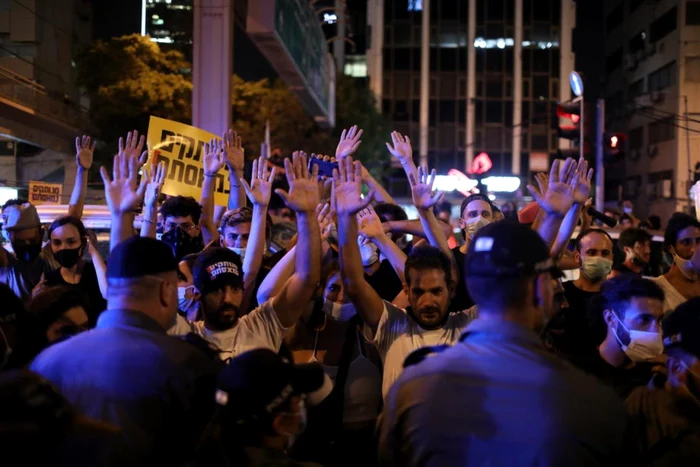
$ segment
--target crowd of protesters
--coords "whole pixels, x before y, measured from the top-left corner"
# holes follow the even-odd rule
[[[661,260],[652,261],[652,231],[663,231],[658,218],[639,220],[628,202],[605,214],[619,222],[615,237],[589,216],[592,172],[585,160],[557,160],[528,187],[535,201],[519,208],[513,201],[497,206],[485,192],[463,198],[457,219],[451,219],[451,206],[433,186],[436,171],[415,166],[410,139],[394,131],[386,148],[405,170],[419,219],[412,221],[386,190],[353,156],[361,147],[362,130],[353,127],[343,132],[334,157],[308,157],[302,150],[276,162],[260,157],[245,171],[241,140],[233,130],[203,146],[201,198],[162,195],[166,168],[144,150],[144,138],[135,131],[121,140],[110,171],[100,168],[111,219],[109,257],[101,257],[96,238],[81,221],[95,144],[87,136],[76,140],[77,177],[67,214],[44,226],[32,204],[16,199],[2,207],[2,230],[9,244],[0,250],[0,417],[3,465],[362,466],[700,465],[700,221],[687,213],[674,213],[666,225]],[[273,222],[295,222],[296,234],[280,251],[270,251]],[[227,208],[214,205],[215,177],[225,168],[231,185]],[[320,176],[317,162],[332,164],[333,172]]]

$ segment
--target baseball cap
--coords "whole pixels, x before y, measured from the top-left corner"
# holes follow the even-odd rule
[[[674,348],[679,348],[700,358],[700,296],[687,301],[679,306],[664,318],[662,327],[663,331],[663,341],[665,349]]]
[[[243,283],[242,266],[240,256],[236,253],[226,248],[218,247],[211,247],[204,250],[199,256],[195,262],[192,272],[194,285],[203,295],[226,285],[234,287],[242,287]]]
[[[537,232],[522,224],[512,221],[504,220],[489,224],[480,229],[470,244],[465,260],[465,276],[489,276],[494,277],[519,276],[525,274],[537,274],[549,271],[555,277],[561,276],[560,271],[555,267],[548,248]]]
[[[134,236],[117,245],[111,253],[107,262],[107,278],[135,278],[172,271],[177,271],[178,265],[172,253],[171,248],[164,243],[153,238]]]
[[[217,404],[226,408],[228,414],[241,423],[251,419],[256,420],[271,416],[292,396],[311,393],[321,388],[324,381],[324,371],[318,363],[294,364],[271,350],[267,349],[254,349],[233,358],[219,373],[215,398]]]
[[[5,220],[4,229],[10,231],[17,231],[26,230],[34,228],[39,228],[41,225],[40,218],[34,205],[30,203],[25,203],[20,205],[11,205],[6,208],[3,213]]]

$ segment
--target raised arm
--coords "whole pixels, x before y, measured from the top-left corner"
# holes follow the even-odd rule
[[[149,171],[144,168],[143,175],[147,182],[142,213],[141,236],[155,238],[156,236],[157,214],[157,201],[162,189],[165,179],[165,165],[163,161],[156,165],[152,165]]]
[[[135,234],[133,225],[134,217],[134,211],[141,202],[145,193],[147,180],[144,176],[139,185],[138,180],[138,172],[141,166],[138,155],[144,144],[144,136],[137,141],[138,132],[127,134],[126,145],[120,137],[119,144],[119,153],[113,158],[113,174],[111,179],[104,166],[99,169],[105,186],[105,197],[112,216],[112,221],[110,243],[110,251],[120,243]],[[141,157],[145,157],[148,152],[144,152]]]
[[[357,213],[368,206],[372,198],[372,191],[365,199],[361,199],[361,168],[359,164],[353,164],[352,158],[349,157],[339,165],[339,169],[334,176],[333,188],[338,222],[338,237],[341,272],[345,292],[353,303],[363,321],[374,333],[378,325],[384,309],[384,304],[381,298],[365,279],[357,238],[359,233],[356,217]]]
[[[413,174],[409,174],[409,182],[411,186],[412,194],[412,200],[418,211],[421,224],[428,240],[432,246],[438,248],[449,258],[453,257],[452,253],[438,221],[434,214],[433,209],[434,205],[441,201],[445,192],[433,192],[433,185],[436,174],[434,168],[429,176],[428,169],[424,167],[418,167],[418,178],[414,178]]]
[[[268,173],[264,156],[259,158],[253,162],[250,185],[242,177],[239,183],[242,183],[249,200],[253,205],[251,229],[243,263],[244,279],[244,294],[243,305],[250,303],[255,287],[256,279],[261,267],[266,243],[265,233],[267,226],[267,212],[270,200],[272,185],[276,175],[275,167]]]
[[[321,257],[321,241],[319,225],[315,215],[316,208],[319,203],[317,180],[318,172],[318,166],[314,166],[314,171],[309,173],[306,155],[302,152],[294,152],[292,162],[285,158],[285,170],[290,189],[288,193],[280,189],[275,190],[285,201],[288,206],[296,213],[298,240],[296,247],[295,268],[294,274],[274,298],[272,303],[282,325],[286,327],[293,326],[306,308],[317,288],[320,281]]]
[[[88,172],[92,165],[95,146],[95,142],[88,136],[83,135],[82,138],[76,137],[75,143],[76,145],[76,160],[77,170],[72,194],[69,202],[68,215],[82,218],[87,190]]]
[[[396,220],[394,221],[389,221],[382,224],[385,232],[399,233],[403,233],[424,238],[428,238],[427,233],[426,233],[420,220]],[[447,240],[452,234],[452,228],[448,223],[439,221],[438,224],[440,230]]]
[[[244,188],[240,181],[244,176],[244,151],[242,145],[241,139],[234,130],[230,129],[223,136],[223,147],[227,166],[229,173],[230,189],[228,205],[228,209],[231,210],[246,206],[246,196]]]
[[[107,297],[107,290],[106,267],[105,263],[97,247],[98,244],[96,235],[93,231],[89,231],[87,237],[88,247],[88,251],[95,269],[96,274],[100,291],[105,300]]]
[[[568,244],[580,217],[584,205],[587,201],[591,191],[591,182],[593,174],[593,169],[589,170],[587,161],[581,159],[576,170],[571,186],[573,194],[573,203],[566,214],[560,227],[558,234],[551,251],[552,257],[558,257]]]
[[[369,206],[357,214],[359,225],[359,234],[363,237],[367,238],[377,246],[382,255],[388,259],[394,270],[400,279],[402,283],[406,281],[404,271],[405,269],[406,255],[386,234],[383,229],[379,217],[371,206]]]
[[[200,224],[202,231],[203,240],[205,244],[218,240],[219,235],[214,218],[214,207],[215,187],[218,173],[223,167],[225,163],[225,157],[223,149],[222,142],[212,138],[209,143],[205,143],[203,147],[203,169],[204,175],[200,203],[202,207],[202,212],[200,220]]]
[[[538,231],[550,250],[560,229],[563,219],[573,204],[573,192],[571,186],[575,175],[576,163],[573,159],[567,159],[564,163],[562,170],[560,172],[560,160],[556,159],[553,163],[550,172],[548,190],[543,196],[538,189],[532,185],[528,185],[528,188],[538,203],[545,214],[542,222]]]
[[[399,160],[403,168],[407,175],[412,174],[418,179],[418,174],[416,166],[413,160],[412,148],[409,136],[404,136],[396,130],[391,135],[393,146],[386,142],[386,145],[390,153]]]

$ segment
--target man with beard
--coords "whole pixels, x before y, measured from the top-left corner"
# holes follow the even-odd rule
[[[467,286],[479,309],[479,317],[468,324],[459,342],[405,370],[389,393],[381,420],[379,446],[381,464],[388,466],[506,465],[613,465],[623,456],[625,413],[620,402],[610,390],[547,351],[538,336],[551,310],[553,299],[552,281],[560,274],[550,257],[550,250],[536,232],[522,225],[508,222],[496,222],[483,227],[472,240],[466,258],[465,269]]]
[[[339,252],[344,289],[366,326],[365,331],[367,337],[374,342],[378,349],[384,365],[383,394],[387,393],[391,385],[401,372],[405,358],[416,349],[427,346],[441,344],[450,344],[456,341],[462,330],[473,317],[471,313],[464,311],[457,313],[448,313],[451,290],[451,260],[435,247],[415,247],[408,256],[405,266],[405,282],[403,289],[411,306],[407,310],[400,309],[381,299],[378,293],[367,283],[357,240],[358,236],[357,213],[368,206],[372,196],[361,198],[361,166],[349,157],[339,164],[339,169],[334,178],[334,188],[338,221]]]
[[[602,341],[604,335],[595,336],[590,329],[589,318],[589,302],[600,290],[611,270],[613,262],[613,242],[608,233],[601,229],[591,228],[581,232],[576,239],[575,243],[574,260],[580,266],[580,275],[576,280],[564,282],[563,286],[565,301],[562,305],[561,309],[548,324],[545,334],[547,343],[557,352],[569,359],[576,365],[585,366],[585,361],[594,350],[594,345]]]
[[[316,290],[320,277],[320,232],[315,211],[319,201],[316,173],[310,174],[303,154],[294,153],[293,164],[286,158],[285,167],[290,189],[289,193],[277,191],[295,212],[299,239],[296,246],[295,267],[294,274],[276,295],[245,316],[241,316],[241,306],[244,296],[243,271],[240,256],[227,248],[211,247],[201,253],[193,265],[193,284],[201,295],[200,302],[204,320],[189,323],[179,315],[169,331],[170,335],[183,335],[192,331],[201,336],[214,346],[222,359],[226,360],[242,352],[256,348],[269,348],[277,353],[287,330],[295,324]]]
[[[651,243],[652,237],[646,230],[639,228],[628,228],[620,233],[618,240],[618,248],[625,254],[625,258],[622,264],[615,266],[608,278],[611,278],[621,274],[631,273],[640,276],[643,274],[645,268],[649,263],[651,259]]]
[[[694,218],[684,213],[674,213],[666,227],[664,243],[667,250],[673,257],[673,263],[668,273],[653,279],[663,290],[665,294],[664,312],[668,313],[689,299],[700,296],[700,260],[698,248],[700,241],[700,222]]]

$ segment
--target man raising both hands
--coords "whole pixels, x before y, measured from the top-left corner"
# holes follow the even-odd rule
[[[361,193],[362,174],[360,165],[349,157],[339,163],[339,169],[334,174],[333,186],[337,214],[341,270],[345,290],[366,326],[367,337],[374,342],[380,353],[384,366],[383,392],[385,396],[389,388],[401,372],[404,360],[413,351],[422,347],[440,344],[450,344],[456,341],[472,317],[468,312],[448,313],[449,298],[451,291],[451,260],[436,248],[430,247],[415,248],[406,259],[404,291],[411,307],[404,311],[382,300],[375,290],[365,280],[357,239],[358,233],[356,214],[369,205],[373,192],[362,200]]]

